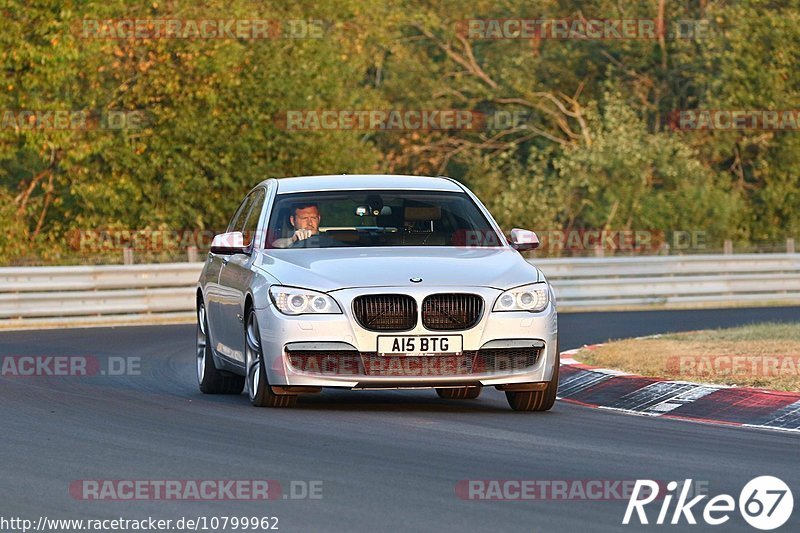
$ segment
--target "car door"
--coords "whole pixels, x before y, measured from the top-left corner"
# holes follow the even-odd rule
[[[219,341],[224,345],[222,354],[238,362],[244,363],[244,301],[253,277],[251,266],[254,257],[252,253],[241,253],[227,256],[222,259],[222,265],[219,281],[220,289],[225,295],[220,304],[221,328]],[[267,196],[267,189],[262,186],[249,193],[250,202],[232,231],[241,231],[244,237],[244,244],[252,249],[255,245],[257,232]]]
[[[230,256],[222,254],[217,254],[209,252],[207,260],[205,299],[210,337],[214,350],[221,355],[228,355],[229,347],[223,342],[224,332],[228,328],[224,323],[225,318],[223,313],[226,299],[231,297],[230,292],[220,285],[220,276],[224,263],[228,261]],[[234,231],[243,224],[254,198],[250,193],[241,203],[228,224],[226,232]]]

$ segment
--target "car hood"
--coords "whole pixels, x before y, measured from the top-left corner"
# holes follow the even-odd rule
[[[339,289],[366,287],[391,287],[416,285],[409,279],[422,277],[422,286],[467,286],[506,289],[544,279],[538,269],[529,263],[516,251],[510,248],[407,247],[400,248],[381,247],[377,248],[339,248],[261,251],[254,265],[267,272],[282,284],[314,289],[327,292]]]

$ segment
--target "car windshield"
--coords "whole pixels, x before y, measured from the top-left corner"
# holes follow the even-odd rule
[[[465,193],[430,191],[388,191],[334,191],[281,194],[277,195],[271,215],[265,244],[267,248],[310,248],[400,246],[461,246],[480,247],[501,246],[501,239],[472,199]]]

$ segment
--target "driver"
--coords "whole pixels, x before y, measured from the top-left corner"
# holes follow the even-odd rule
[[[290,222],[295,231],[291,237],[275,239],[271,244],[277,248],[287,248],[314,235],[319,235],[319,227],[321,218],[318,205],[315,203],[307,203],[294,205],[293,213],[290,217]]]

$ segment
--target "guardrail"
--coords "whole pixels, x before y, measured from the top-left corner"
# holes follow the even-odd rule
[[[688,306],[703,306],[789,302],[800,302],[800,254],[714,255],[549,259],[535,261],[555,287],[560,309],[591,309],[630,306],[647,306],[669,308]]]
[[[800,303],[800,254],[775,254],[541,259],[530,260],[543,270],[554,286],[561,311],[630,307],[664,308],[769,303]],[[0,268],[0,322],[24,322],[29,319],[76,317],[112,317],[116,315],[154,317],[169,315],[190,318],[195,305],[194,290],[203,263],[172,263],[145,265]]]
[[[195,305],[194,291],[203,263],[169,263],[165,264],[137,265],[0,268],[0,320],[46,317],[102,316],[120,314],[151,314],[192,311]]]

